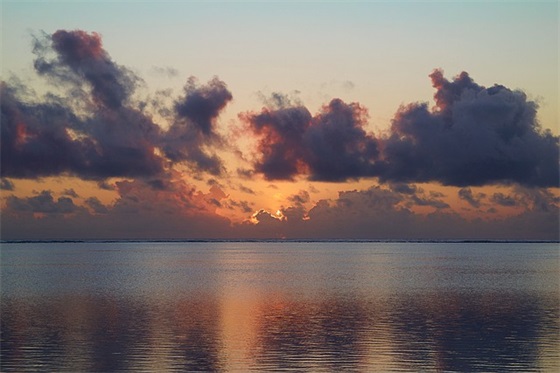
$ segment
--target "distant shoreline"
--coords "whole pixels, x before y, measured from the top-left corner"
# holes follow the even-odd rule
[[[417,243],[511,243],[560,243],[560,240],[503,240],[481,239],[417,239],[408,240],[404,239],[175,239],[90,239],[76,239],[74,240],[0,240],[0,244],[49,243],[261,243],[338,243]]]

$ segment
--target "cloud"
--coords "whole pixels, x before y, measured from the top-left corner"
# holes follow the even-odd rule
[[[436,105],[431,111],[426,103],[412,103],[401,107],[395,115],[389,132],[379,137],[365,131],[367,112],[359,103],[346,104],[339,99],[334,99],[313,117],[301,103],[293,103],[285,96],[276,94],[260,113],[249,113],[241,116],[259,139],[259,152],[254,163],[254,169],[270,180],[281,179],[290,181],[301,174],[311,180],[339,182],[351,179],[378,177],[382,182],[437,182],[445,185],[462,186],[477,186],[491,184],[518,184],[526,186],[543,187],[559,186],[559,137],[540,127],[536,116],[538,104],[528,99],[523,92],[497,85],[487,88],[478,84],[464,71],[451,81],[445,79],[441,70],[435,70],[431,75]]]
[[[15,187],[13,183],[8,179],[3,178],[1,179],[0,180],[0,190],[13,191]]]
[[[434,87],[436,107],[430,111],[426,104],[416,103],[401,107],[393,120],[390,135],[383,139],[383,160],[379,174],[381,180],[426,182],[435,181],[445,185],[468,186],[502,183],[518,183],[522,185],[543,187],[559,185],[559,138],[540,128],[536,116],[538,106],[535,102],[529,101],[523,92],[511,90],[501,85],[486,88],[475,83],[466,72],[460,73],[452,82],[445,79],[441,70],[435,70],[430,76]]]
[[[259,113],[247,113],[240,116],[249,124],[249,129],[259,136],[260,140],[258,146],[259,155],[254,165],[255,171],[261,173],[269,180],[275,180],[280,179],[289,180],[299,173],[303,172],[305,152],[305,148],[303,144],[303,136],[310,124],[311,115],[305,107],[299,106],[292,106],[288,98],[278,95],[274,106],[270,108],[265,108]]]
[[[168,187],[163,189],[154,188],[146,181],[139,180],[116,182],[118,197],[114,203],[106,206],[94,197],[85,200],[86,209],[75,205],[70,198],[62,197],[56,200],[48,190],[28,198],[8,197],[3,211],[2,237],[6,239],[39,238],[178,238],[227,238],[378,239],[525,239],[558,240],[559,209],[560,199],[549,191],[517,187],[512,188],[510,193],[527,208],[516,216],[494,216],[469,220],[449,210],[437,208],[430,214],[415,213],[410,208],[416,199],[436,198],[412,184],[408,188],[396,187],[405,194],[382,186],[340,192],[336,198],[320,200],[309,205],[301,203],[307,198],[304,190],[289,198],[292,205],[283,207],[275,213],[260,209],[251,219],[241,223],[234,223],[216,213],[218,208],[234,209],[247,214],[255,211],[249,202],[230,200],[221,188],[214,184],[206,194],[173,175],[169,175]],[[65,218],[71,214],[72,219]]]
[[[433,182],[462,187],[492,184],[517,184],[529,187],[558,187],[560,182],[559,165],[559,137],[541,129],[536,118],[538,103],[528,100],[524,92],[497,85],[487,88],[476,83],[465,71],[449,81],[440,69],[430,75],[434,89],[435,108],[429,109],[427,103],[412,103],[399,108],[387,133],[377,137],[366,131],[368,116],[367,109],[358,103],[346,103],[335,97],[314,115],[297,99],[278,93],[263,99],[265,106],[261,111],[239,114],[248,129],[257,136],[257,148],[252,161],[252,170],[238,169],[238,174],[249,178],[259,173],[269,180],[293,180],[301,176],[314,181],[341,182],[363,178],[375,178],[390,183]],[[145,110],[148,102],[136,102],[133,98],[141,79],[130,70],[116,63],[103,47],[101,35],[80,30],[59,30],[51,35],[45,33],[34,39],[35,71],[65,93],[62,97],[49,93],[39,99],[25,86],[16,82],[1,82],[1,177],[36,178],[45,176],[72,175],[85,179],[101,181],[111,177],[156,178],[178,162],[195,172],[223,176],[226,170],[224,162],[216,151],[225,148],[227,143],[218,130],[218,117],[233,97],[226,84],[216,77],[201,86],[193,76],[187,80],[183,96],[174,100],[166,93],[166,99],[175,103],[170,108],[154,107],[170,123],[169,129],[163,131]]]
[[[175,103],[176,120],[162,139],[163,149],[168,158],[174,162],[187,161],[193,163],[198,170],[206,171],[214,175],[220,175],[223,170],[223,161],[215,154],[209,153],[206,148],[222,144],[223,140],[216,130],[216,120],[219,114],[233,97],[224,82],[215,77],[207,85],[198,86],[196,78],[190,77],[184,89],[186,95]]]
[[[517,186],[514,190],[516,196],[528,210],[549,213],[558,213],[560,201],[560,197],[556,196],[548,190],[544,189],[529,188]]]
[[[179,76],[179,71],[176,69],[172,67],[166,66],[168,67],[153,66],[150,70],[151,73],[155,75],[162,76],[170,78],[175,78]]]
[[[158,174],[163,170],[164,160],[155,153],[154,143],[159,137],[159,128],[147,117],[135,109],[122,108],[117,111],[112,111],[101,108],[85,118],[79,118],[70,107],[66,106],[59,100],[44,101],[36,103],[24,102],[17,97],[17,88],[2,83],[1,90],[2,95],[1,152],[2,176],[21,178],[32,178],[65,174],[70,174],[86,179],[102,179],[115,176],[133,177]]]
[[[243,201],[229,200],[226,203],[230,209],[238,209],[244,213],[250,213],[254,211],[252,207],[250,206],[252,205],[249,201],[241,200]]]
[[[97,197],[90,197],[85,201],[86,205],[90,207],[95,213],[100,214],[105,214],[109,213],[109,209],[104,205],[101,202]]]
[[[430,191],[428,197],[423,189],[412,184],[400,183],[392,183],[390,186],[390,190],[401,195],[405,202],[405,206],[409,208],[413,206],[426,206],[433,207],[437,209],[444,209],[450,207],[447,203],[439,199],[445,196],[442,193]]]
[[[302,205],[310,201],[310,196],[308,191],[304,190],[300,190],[298,193],[288,197],[288,200],[296,205]]]
[[[147,116],[130,105],[130,98],[136,86],[137,77],[126,69],[115,64],[102,46],[100,34],[89,34],[81,30],[71,31],[60,30],[51,35],[46,35],[36,40],[34,51],[36,55],[35,66],[36,71],[59,85],[71,87],[64,99],[51,94],[36,102],[21,99],[18,94],[26,88],[2,83],[2,175],[24,178],[69,174],[88,179],[102,179],[114,176],[134,177],[157,174],[163,170],[164,160],[156,154],[154,144],[160,138],[160,128]],[[88,87],[89,92],[84,92],[83,85]],[[79,105],[72,99],[78,97]]]
[[[255,163],[255,170],[261,173],[269,180],[290,180],[299,174],[307,174],[310,180],[323,181],[339,181],[366,176],[373,173],[374,162],[378,155],[377,143],[374,137],[366,133],[362,127],[366,125],[367,111],[357,103],[346,104],[342,100],[334,99],[313,118],[307,108],[293,103],[288,99],[277,94],[272,107],[266,107],[259,113],[247,113],[241,117],[249,124],[249,128],[259,137],[259,155]]]
[[[238,177],[245,179],[251,179],[254,175],[254,171],[250,169],[241,168],[237,168],[236,172]]]
[[[376,239],[525,239],[558,240],[558,226],[560,217],[557,212],[559,200],[550,193],[531,189],[518,190],[525,196],[530,206],[520,214],[501,218],[468,220],[451,211],[438,208],[430,214],[416,214],[408,208],[410,202],[422,195],[414,185],[405,194],[380,187],[373,187],[365,190],[341,191],[335,200],[320,200],[307,211],[303,206],[295,204],[284,208],[276,215],[263,210],[254,215],[255,222],[242,225],[237,228],[254,237],[321,238]]]
[[[514,197],[498,192],[499,193],[494,193],[490,199],[491,201],[492,202],[502,206],[507,206],[509,207],[518,205],[518,200]]]
[[[44,213],[49,214],[65,214],[75,212],[77,208],[72,199],[67,197],[61,197],[55,201],[50,191],[42,190],[37,196],[24,198],[20,198],[15,196],[11,196],[7,198],[7,207],[12,210],[18,212]]]
[[[18,178],[32,178],[69,174],[85,179],[101,181],[111,177],[153,177],[165,172],[171,163],[185,163],[197,172],[208,172],[217,176],[224,171],[223,162],[210,148],[222,146],[223,141],[216,130],[216,119],[220,112],[233,97],[223,82],[215,78],[205,85],[199,87],[193,77],[188,80],[184,96],[175,102],[174,110],[169,112],[172,123],[168,131],[162,130],[145,111],[146,102],[134,102],[133,95],[140,79],[128,69],[115,63],[103,47],[100,34],[78,30],[70,31],[60,30],[51,35],[44,34],[34,40],[35,71],[65,93],[63,98],[49,92],[42,98],[34,97],[24,85],[2,82],[0,87],[2,96],[1,109],[1,175]]]
[[[73,78],[86,81],[90,85],[93,98],[98,105],[113,109],[122,107],[134,90],[138,78],[128,70],[114,63],[102,45],[101,35],[95,32],[90,33],[80,30],[69,31],[59,30],[53,34],[44,38],[35,40],[34,50],[36,57],[34,64],[36,70],[39,74],[48,76],[63,81],[67,81]],[[46,54],[52,49],[56,52],[56,57],[49,59]]]
[[[479,193],[475,196],[470,188],[463,188],[459,189],[458,194],[459,198],[465,201],[473,207],[476,208],[480,207],[482,198],[484,198],[486,194],[480,193]]]
[[[77,198],[79,197],[77,193],[76,193],[74,189],[70,188],[69,189],[65,189],[63,192],[63,195],[71,197]]]
[[[254,190],[250,188],[243,185],[239,185],[239,190],[244,193],[249,194],[255,195],[257,193]]]
[[[115,190],[115,186],[113,184],[109,184],[106,180],[100,180],[102,181],[98,181],[97,185],[100,189],[104,190],[108,190],[110,191]]]
[[[310,179],[321,181],[340,181],[362,177],[373,173],[375,162],[379,154],[377,141],[371,134],[367,134],[363,128],[367,123],[367,110],[356,103],[347,104],[338,99],[333,99],[318,115],[313,118],[312,124],[304,136],[304,144],[309,151],[306,161],[310,169]]]
[[[223,192],[218,188],[205,193],[197,190],[191,185],[175,177],[170,177],[170,186],[166,189],[153,188],[150,184],[140,179],[116,183],[116,190],[119,195],[115,202],[109,205],[103,205],[95,196],[85,200],[86,208],[74,205],[70,198],[62,197],[55,201],[50,191],[43,191],[37,196],[26,198],[8,197],[6,207],[2,212],[1,238],[6,239],[135,239],[227,238],[233,236],[230,220],[216,214],[217,204],[225,198]],[[41,217],[33,213],[42,213]]]

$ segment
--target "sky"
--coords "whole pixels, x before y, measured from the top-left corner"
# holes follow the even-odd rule
[[[278,2],[2,1],[1,166],[1,238],[7,240],[74,239],[333,239],[500,239],[559,240],[558,2],[403,1],[399,2]]]

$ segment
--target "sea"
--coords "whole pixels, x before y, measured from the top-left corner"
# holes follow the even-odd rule
[[[560,252],[558,242],[415,242],[321,241],[119,242],[4,242],[0,244],[1,304],[0,372],[9,372],[363,372],[560,372]]]

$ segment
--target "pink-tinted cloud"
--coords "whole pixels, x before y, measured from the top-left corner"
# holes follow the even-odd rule
[[[416,205],[423,205],[423,192],[418,190],[401,192],[375,187],[365,190],[340,192],[336,200],[319,200],[308,210],[299,204],[282,209],[279,216],[262,210],[255,215],[256,225],[247,223],[239,227],[247,234],[251,233],[257,237],[277,238],[281,237],[294,238],[321,239],[329,238],[336,239],[344,238],[349,239],[520,239],[559,240],[558,224],[560,223],[558,211],[560,201],[549,192],[532,189],[523,189],[518,191],[520,198],[527,201],[525,211],[514,216],[484,220],[480,219],[468,220],[442,206],[434,205],[435,210],[427,215],[417,214],[410,210],[413,201],[421,201]]]
[[[487,88],[475,83],[465,71],[451,81],[444,79],[442,70],[435,70],[430,76],[435,90],[436,107],[430,111],[426,103],[414,103],[401,107],[395,115],[389,133],[378,138],[364,130],[367,120],[367,110],[357,103],[347,104],[335,98],[314,117],[305,107],[285,99],[278,104],[265,107],[261,113],[246,114],[242,117],[249,123],[249,127],[259,138],[259,149],[254,168],[268,179],[292,179],[300,174],[311,180],[332,181],[377,177],[383,182],[437,182],[444,185],[469,186],[516,183],[527,186],[546,187],[559,186],[559,137],[541,129],[536,116],[538,104],[528,99],[523,92],[497,85]]]
[[[249,128],[259,137],[259,154],[255,163],[255,170],[270,180],[280,179],[289,180],[300,174],[308,175],[310,179],[320,181],[341,181],[373,174],[373,167],[378,154],[376,140],[363,129],[367,119],[367,111],[357,103],[347,104],[338,99],[332,100],[329,104],[324,106],[319,114],[312,116],[306,108],[298,104],[292,104],[289,99],[284,98],[271,107],[266,107],[259,113],[247,113],[241,117],[249,124]]]
[[[115,63],[103,47],[100,35],[79,30],[71,31],[60,30],[51,35],[44,35],[35,41],[35,68],[38,74],[62,89],[67,97],[59,97],[52,93],[42,98],[23,98],[23,93],[31,90],[20,84],[2,82],[1,161],[1,176],[20,178],[33,178],[69,174],[86,179],[102,180],[109,177],[152,177],[165,172],[170,163],[183,162],[196,171],[220,174],[224,168],[223,162],[210,148],[221,145],[222,141],[215,128],[216,118],[232,96],[223,82],[216,78],[200,88],[193,79],[189,79],[185,88],[185,97],[178,99],[171,115],[173,123],[168,131],[163,131],[144,110],[145,104],[134,102],[132,96],[140,79],[129,70]]]

